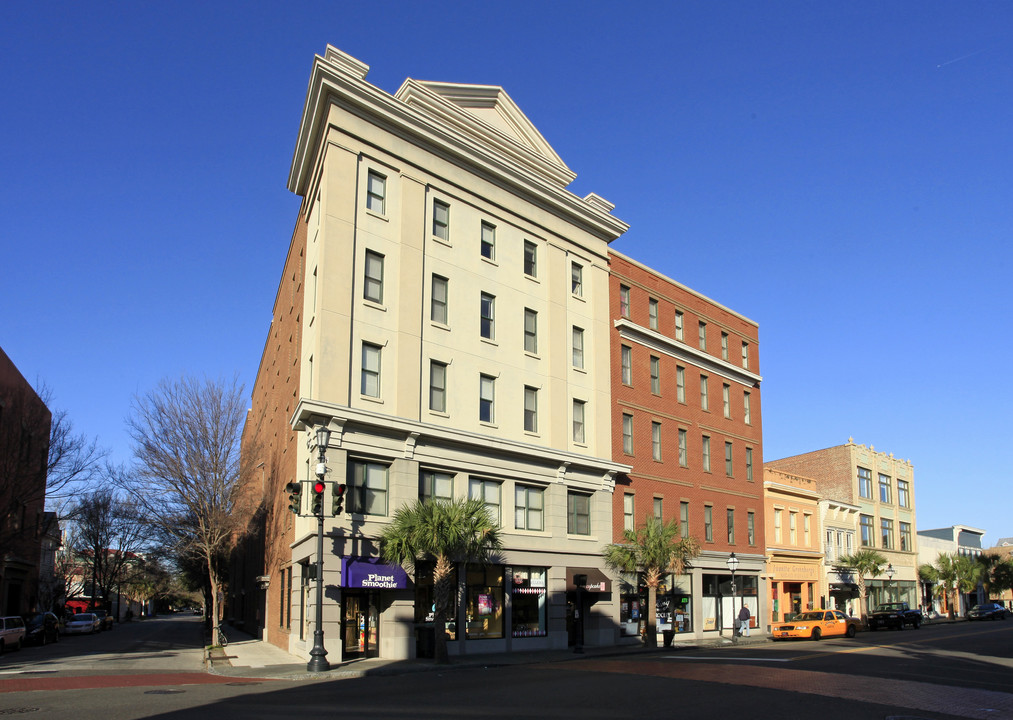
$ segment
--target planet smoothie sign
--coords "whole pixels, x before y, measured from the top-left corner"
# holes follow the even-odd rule
[[[405,589],[409,587],[409,579],[404,569],[395,565],[387,565],[380,563],[378,558],[342,558],[342,586],[348,588],[377,589]]]

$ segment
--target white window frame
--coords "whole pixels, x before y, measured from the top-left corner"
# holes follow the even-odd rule
[[[381,398],[381,392],[382,346],[364,341],[361,348],[361,371],[360,394],[366,397]]]

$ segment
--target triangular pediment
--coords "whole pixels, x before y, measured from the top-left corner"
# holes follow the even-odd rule
[[[458,124],[458,129],[464,129],[476,140],[485,144],[499,144],[505,139],[537,158],[543,174],[547,174],[564,187],[570,184],[576,176],[506,92],[498,86],[421,81],[408,79],[394,96],[408,105],[427,113],[441,115],[443,122],[447,120],[445,113],[448,105],[477,123]]]

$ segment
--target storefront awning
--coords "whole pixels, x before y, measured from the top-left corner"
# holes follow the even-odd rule
[[[341,567],[342,587],[349,588],[376,589],[407,589],[409,585],[409,577],[403,568],[397,565],[390,565],[382,564],[378,558],[342,558]]]
[[[856,584],[846,583],[830,583],[829,588],[830,592],[837,592],[854,593],[856,597],[859,589]]]
[[[606,593],[611,592],[611,580],[600,570],[593,568],[567,567],[566,586],[566,591],[573,591],[578,589],[575,579],[576,576],[584,575],[586,579],[579,589],[588,592],[601,592]]]

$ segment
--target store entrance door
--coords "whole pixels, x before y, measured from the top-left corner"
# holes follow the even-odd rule
[[[343,594],[343,615],[342,622],[343,656],[352,657],[378,657],[378,628],[379,624],[377,596],[376,592],[350,592],[346,590]]]

